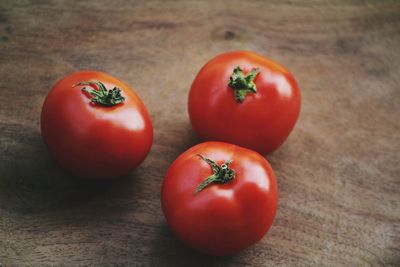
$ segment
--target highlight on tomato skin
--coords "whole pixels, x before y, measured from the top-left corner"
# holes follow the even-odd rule
[[[141,164],[150,151],[153,139],[153,129],[149,113],[138,95],[126,84],[120,80],[108,74],[97,71],[79,71],[68,75],[57,82],[48,94],[42,107],[41,120],[41,134],[49,152],[63,168],[76,176],[91,179],[109,179],[128,174]]]
[[[279,148],[288,137],[295,125],[300,113],[301,97],[298,85],[293,75],[284,67],[278,63],[251,51],[233,51],[218,55],[203,66],[192,83],[188,99],[188,110],[192,128],[200,139],[204,141],[221,141],[235,144],[252,149],[262,154],[268,154]]]
[[[267,160],[257,152],[231,144],[220,142],[205,142],[192,147],[180,155],[170,166],[164,178],[161,193],[162,210],[171,229],[180,240],[197,251],[214,256],[224,256],[236,254],[254,244],[264,237],[274,221],[278,200],[278,190],[275,175]]]

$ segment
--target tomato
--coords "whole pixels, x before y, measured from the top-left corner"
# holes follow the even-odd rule
[[[153,129],[148,111],[140,99],[132,89],[122,81],[105,73],[94,71],[81,71],[70,74],[57,82],[47,96],[42,109],[41,120],[41,133],[49,151],[61,166],[75,175],[81,177],[97,179],[107,179],[127,174],[137,167],[146,157],[152,145]]]
[[[271,167],[265,158],[256,152],[236,145],[220,142],[205,142],[192,147],[179,156],[171,165],[164,179],[161,194],[162,209],[169,225],[178,238],[193,248],[210,255],[222,256],[234,254],[257,242],[263,237],[270,227],[276,214],[278,193],[275,176]]]
[[[286,139],[296,123],[300,109],[300,92],[294,77],[289,71],[279,64],[252,52],[246,51],[235,51],[222,54],[212,59],[200,70],[192,84],[188,101],[188,110],[193,129],[202,140],[227,142],[250,148],[264,154],[276,150]]]

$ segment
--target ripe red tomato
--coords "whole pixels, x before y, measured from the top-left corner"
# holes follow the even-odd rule
[[[166,218],[173,232],[184,242],[195,249],[207,254],[221,256],[234,254],[255,243],[263,237],[270,227],[276,214],[278,192],[274,173],[266,159],[254,151],[231,144],[219,142],[205,142],[191,148],[179,156],[170,167],[164,179],[161,196],[162,208]]]
[[[80,71],[69,75],[57,82],[47,96],[43,106],[41,117],[41,133],[49,151],[62,166],[77,176],[86,178],[105,179],[127,174],[140,164],[146,157],[152,145],[153,130],[149,114],[141,100],[131,88],[120,80],[105,73],[94,71]]]
[[[290,72],[279,64],[252,52],[246,51],[236,51],[222,54],[212,59],[202,68],[193,82],[189,95],[188,108],[193,129],[202,140],[219,141],[227,142],[250,148],[264,154],[272,152],[283,143],[295,125],[300,109],[300,93],[296,81]]]

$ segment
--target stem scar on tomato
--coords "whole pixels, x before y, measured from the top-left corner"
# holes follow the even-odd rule
[[[108,90],[102,82],[98,81],[91,81],[87,82],[80,82],[72,87],[88,85],[90,86],[95,85],[97,86],[99,90],[93,89],[88,89],[85,87],[82,88],[82,91],[89,94],[92,97],[91,100],[92,103],[108,107],[117,105],[118,104],[122,103],[126,100],[125,99],[121,94],[121,90],[117,87]]]
[[[202,154],[197,154],[200,158],[210,165],[213,171],[213,174],[208,177],[196,188],[195,195],[196,195],[200,192],[206,187],[212,183],[220,183],[224,184],[229,182],[235,178],[235,171],[234,169],[230,169],[229,166],[232,161],[233,160],[227,160],[220,166],[218,166],[216,162],[201,155]]]
[[[254,82],[255,77],[257,76],[260,71],[259,67],[253,69],[246,74],[244,74],[242,69],[238,66],[234,68],[233,72],[229,79],[228,86],[232,89],[234,90],[234,96],[235,100],[239,103],[242,103],[248,93],[256,93],[257,91],[256,85]]]

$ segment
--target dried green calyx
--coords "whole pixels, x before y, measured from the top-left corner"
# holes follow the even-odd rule
[[[206,158],[199,154],[198,155],[198,156],[210,165],[213,171],[213,174],[206,178],[197,188],[195,192],[195,196],[196,195],[200,192],[206,187],[212,183],[227,183],[234,179],[235,175],[235,171],[234,170],[229,168],[230,163],[232,162],[231,160],[227,160],[220,166],[218,166],[216,162],[210,159]]]
[[[254,82],[254,80],[257,75],[260,71],[259,68],[254,68],[250,71],[248,73],[244,74],[242,69],[238,66],[233,70],[232,76],[231,74],[228,84],[229,87],[234,90],[234,97],[237,102],[242,103],[248,93],[256,93],[257,91],[256,85]]]
[[[81,82],[73,86],[73,87],[85,85],[90,85],[88,86],[96,85],[98,88],[98,90],[92,88],[88,88],[86,87],[82,88],[82,91],[88,93],[91,97],[92,95],[91,101],[92,103],[108,107],[117,105],[118,104],[122,103],[126,100],[125,99],[121,94],[121,90],[117,87],[108,90],[102,82],[98,81],[91,81],[87,82]]]

